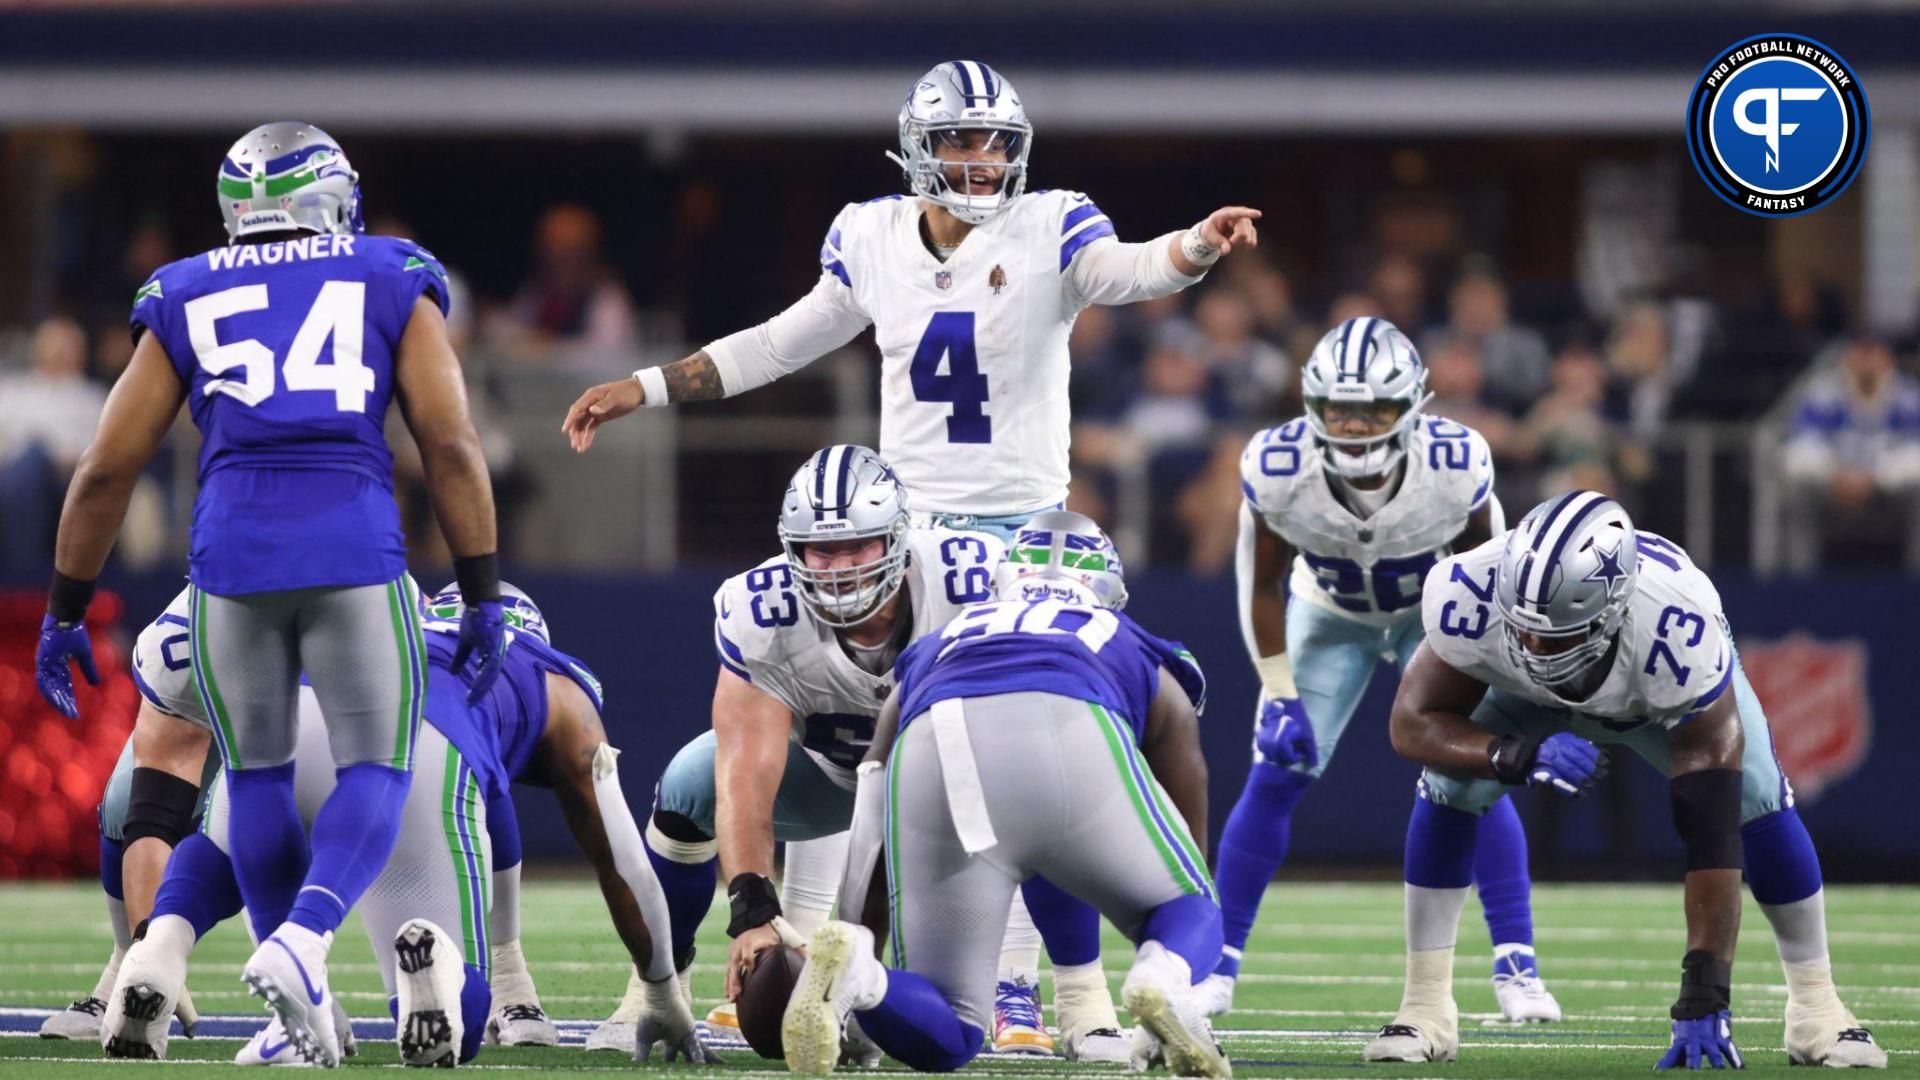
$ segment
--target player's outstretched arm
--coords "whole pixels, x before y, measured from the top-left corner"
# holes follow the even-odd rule
[[[782,937],[772,922],[782,914],[772,882],[774,846],[772,807],[785,770],[793,713],[781,702],[722,665],[716,687],[712,715],[715,738],[715,832],[722,878],[726,882],[732,911],[728,932],[732,938],[725,980],[726,998],[734,1001],[744,976],[761,950],[779,944]]]
[[[1227,206],[1214,211],[1188,231],[1174,238],[1170,244],[1170,255],[1176,270],[1185,275],[1196,276],[1204,273],[1213,262],[1239,248],[1250,250],[1258,246],[1258,237],[1254,222],[1263,216],[1260,210],[1241,206]]]
[[[1208,771],[1198,732],[1198,720],[1192,703],[1176,677],[1163,667],[1159,673],[1157,692],[1151,704],[1141,746],[1141,752],[1155,778],[1166,791],[1185,821],[1191,836],[1203,842],[1207,834],[1207,793]]]
[[[1490,748],[1498,739],[1471,723],[1471,715],[1486,693],[1487,685],[1454,669],[1423,642],[1405,670],[1390,714],[1390,737],[1394,750],[1406,759],[1449,776],[1494,779]]]
[[[1743,847],[1740,831],[1743,737],[1734,694],[1722,694],[1709,708],[1672,729],[1669,736],[1672,815],[1687,851],[1684,904],[1688,935],[1679,997],[1672,1009],[1673,1043],[1658,1066],[1699,1068],[1704,1057],[1710,1065],[1742,1066],[1731,1036],[1731,970],[1740,920]]]
[[[417,299],[396,355],[396,389],[405,420],[420,450],[433,510],[455,558],[492,555],[497,552],[496,515],[488,470],[470,414],[461,366],[448,338],[444,316],[431,297]]]
[[[576,453],[588,450],[600,425],[627,415],[643,405],[660,405],[719,399],[727,396],[717,368],[706,351],[701,350],[681,360],[648,370],[658,374],[660,382],[656,388],[661,400],[650,399],[638,373],[620,380],[599,384],[588,389],[570,407],[562,428]]]

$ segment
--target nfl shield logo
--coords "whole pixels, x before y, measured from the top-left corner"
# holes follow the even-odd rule
[[[948,270],[943,269],[936,272],[934,276],[934,282],[938,288],[944,290],[950,288],[953,280],[952,275]]]
[[[1739,645],[1742,664],[1770,722],[1776,756],[1798,796],[1815,798],[1824,787],[1853,773],[1865,758],[1871,743],[1871,714],[1867,684],[1868,648],[1860,639],[1826,641],[1798,633],[1777,641],[1743,641]]]

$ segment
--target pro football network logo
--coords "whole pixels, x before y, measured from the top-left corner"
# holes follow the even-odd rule
[[[1857,175],[1865,158],[1871,129],[1867,101],[1855,71],[1822,43],[1796,34],[1768,34],[1745,39],[1725,49],[1708,64],[1692,94],[1687,115],[1689,152],[1696,169],[1718,197],[1745,212],[1768,217],[1795,216],[1818,208],[1842,193]]]

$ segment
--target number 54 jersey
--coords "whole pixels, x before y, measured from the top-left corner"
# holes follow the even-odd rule
[[[305,235],[281,242],[233,244],[163,266],[137,291],[130,319],[134,334],[154,333],[186,389],[190,414],[203,435],[190,553],[190,577],[202,589],[218,595],[380,584],[404,573],[404,545],[392,492],[392,458],[382,430],[394,389],[395,356],[418,297],[430,293],[445,314],[449,302],[445,272],[431,254],[405,239],[366,235]]]
[[[1420,605],[1422,580],[1465,527],[1469,517],[1491,498],[1494,470],[1487,442],[1476,431],[1450,420],[1428,416],[1410,432],[1400,486],[1387,503],[1367,519],[1358,518],[1334,493],[1330,476],[1304,418],[1257,433],[1241,456],[1243,492],[1251,510],[1298,552],[1288,585],[1292,594],[1349,619],[1375,625],[1387,625],[1412,616]]]
[[[715,646],[722,666],[784,704],[792,714],[791,738],[809,752],[834,781],[850,791],[854,786],[854,770],[867,751],[881,707],[893,689],[893,656],[886,656],[875,674],[854,661],[834,629],[814,619],[783,557],[774,557],[724,582],[715,595]],[[893,644],[893,652],[950,622],[965,605],[992,600],[992,572],[1005,554],[1001,540],[983,533],[930,529],[909,531],[905,539],[910,554],[899,600],[910,606],[910,617]]]
[[[1502,534],[1473,549],[1440,562],[1427,582],[1422,607],[1426,646],[1453,668],[1500,691],[1555,708],[1569,709],[1591,719],[1607,732],[1624,733],[1652,724],[1671,729],[1709,706],[1731,686],[1736,664],[1718,590],[1680,547],[1654,533],[1637,532],[1639,575],[1619,632],[1620,645],[1601,686],[1583,700],[1569,701],[1534,683],[1507,644],[1503,616],[1495,600],[1495,579],[1508,537]]]

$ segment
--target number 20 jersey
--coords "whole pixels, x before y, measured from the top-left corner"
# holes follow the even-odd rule
[[[393,396],[395,355],[417,299],[425,292],[447,311],[446,274],[430,253],[405,239],[366,235],[306,235],[288,241],[233,244],[163,266],[137,291],[130,320],[135,334],[153,332],[188,391],[189,413],[204,436],[191,541],[190,574],[197,586],[218,596],[385,583],[404,573],[404,545],[392,492],[392,458],[384,436],[384,419]]]
[[[1424,417],[1409,434],[1400,489],[1371,518],[1358,518],[1335,494],[1321,454],[1339,452],[1317,448],[1304,417],[1253,435],[1241,458],[1243,492],[1251,510],[1298,552],[1288,585],[1293,596],[1359,622],[1382,626],[1413,617],[1419,607],[1423,577],[1491,496],[1494,474],[1489,448],[1482,435],[1463,425],[1437,417]]]
[[[893,672],[868,673],[849,656],[834,629],[814,619],[783,557],[774,557],[747,572],[728,579],[715,594],[715,644],[721,665],[788,707],[792,715],[792,739],[808,751],[835,781],[851,791],[856,767],[870,744],[879,710],[893,688]],[[1004,543],[984,533],[930,529],[909,531],[905,539],[910,551],[902,598],[912,606],[909,642],[948,624],[964,605],[992,600],[992,572],[1004,556]]]
[[[933,256],[920,235],[921,203],[897,195],[846,206],[837,216],[820,254],[824,269],[843,283],[850,305],[873,324],[882,359],[880,453],[911,491],[914,510],[1000,515],[1031,511],[1063,502],[1069,485],[1069,332],[1087,300],[1078,295],[1069,270],[1086,246],[1115,235],[1112,223],[1085,194],[1051,189],[1021,195],[1000,215],[974,228],[944,263]]]
[[[1570,709],[1596,720],[1603,727],[1623,733],[1651,723],[1671,729],[1710,705],[1730,688],[1735,661],[1720,596],[1710,580],[1679,546],[1654,533],[1638,532],[1639,574],[1619,632],[1621,642],[1604,682],[1585,699],[1571,702],[1536,684],[1508,651],[1493,587],[1508,537],[1504,534],[1438,564],[1428,579],[1422,606],[1426,645],[1451,667],[1498,690],[1553,707]]]

